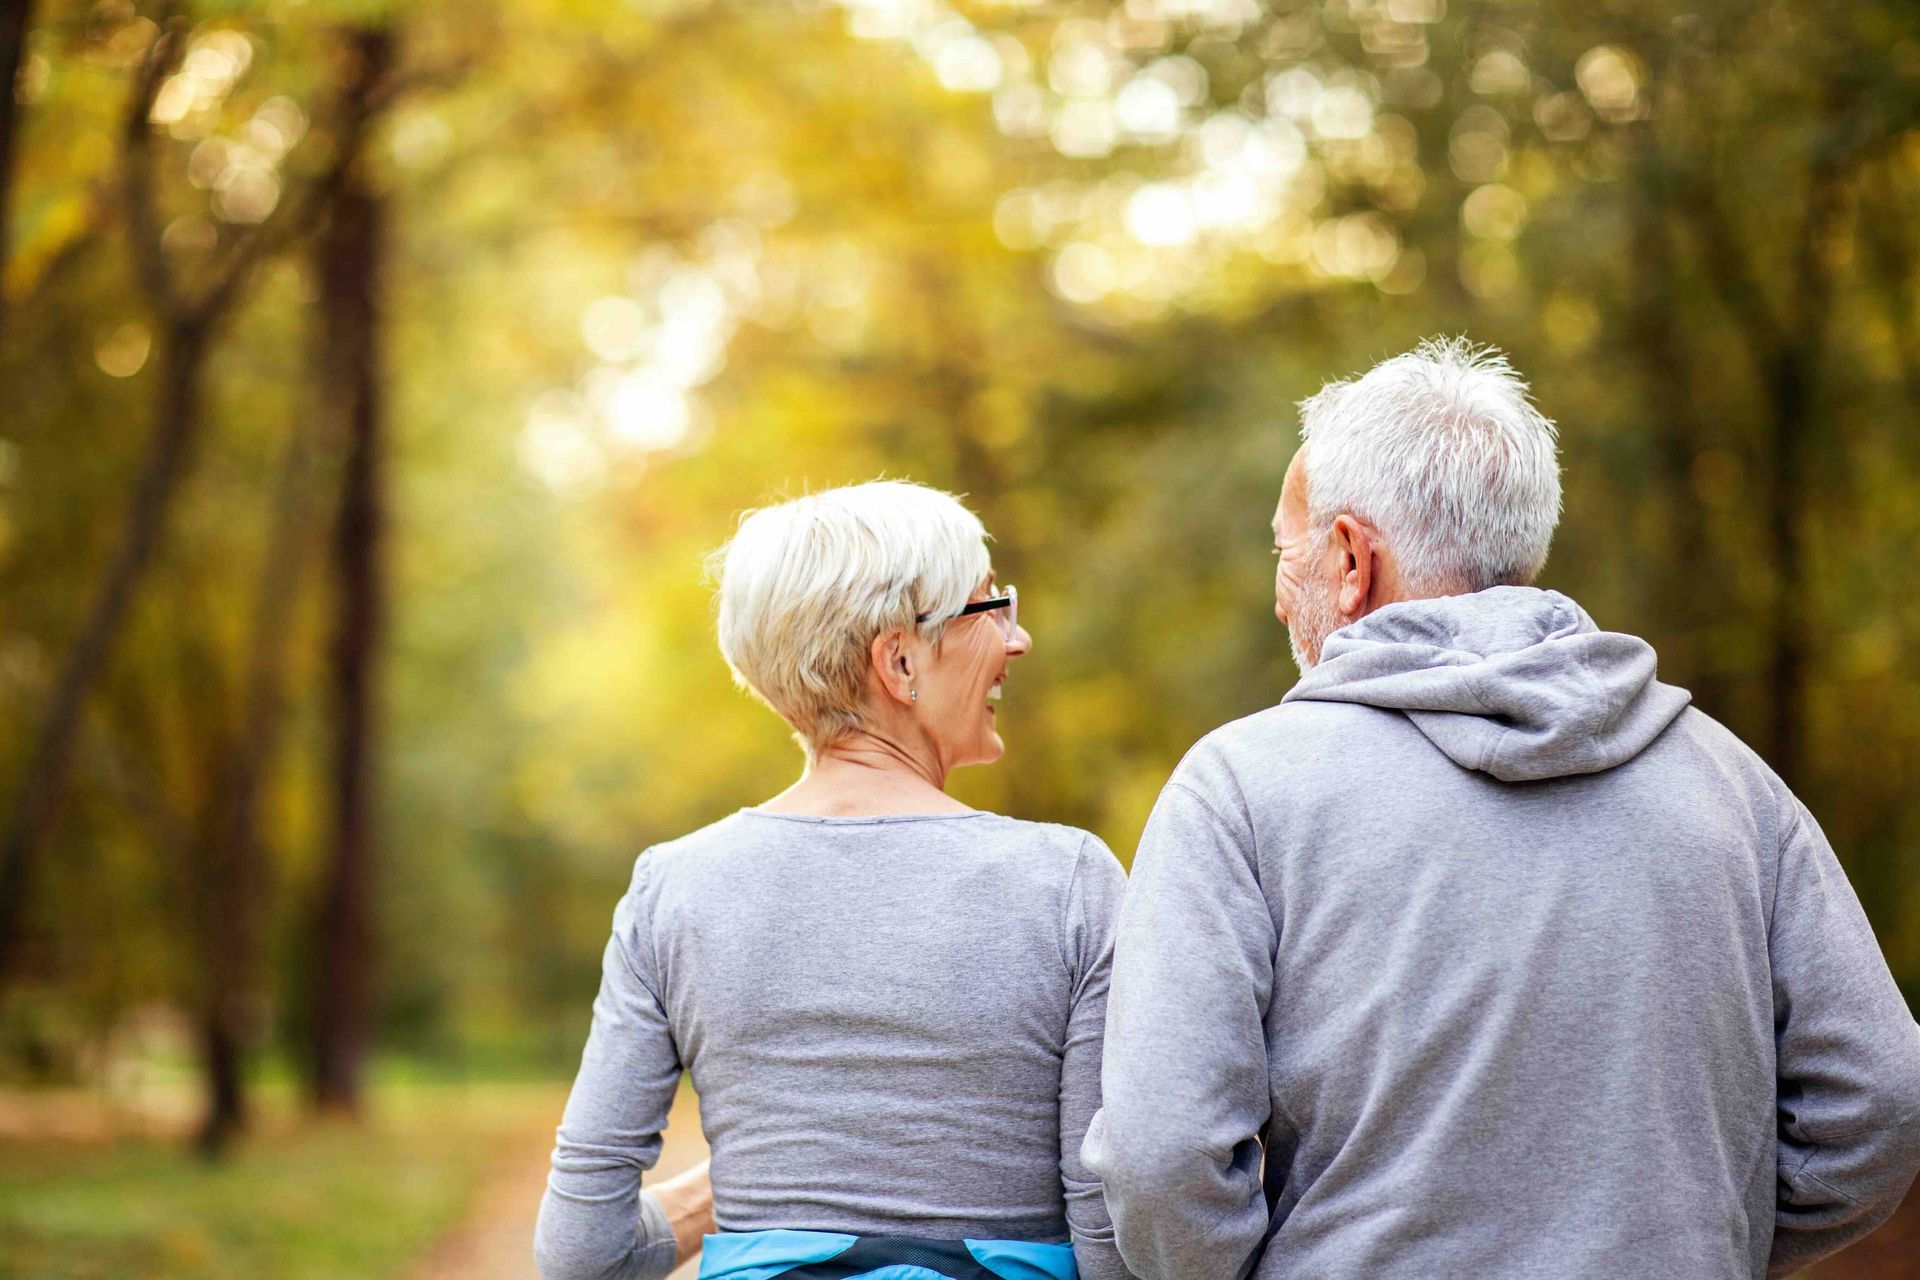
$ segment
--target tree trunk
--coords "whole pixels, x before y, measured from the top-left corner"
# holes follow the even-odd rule
[[[203,962],[206,978],[202,1033],[208,1098],[199,1144],[206,1155],[219,1155],[247,1122],[245,1067],[255,1033],[251,1008],[258,982],[259,932],[267,869],[262,853],[259,813],[278,743],[286,656],[299,589],[308,565],[308,498],[315,445],[310,422],[295,421],[286,447],[269,522],[268,544],[260,562],[244,672],[239,731],[226,745],[217,769],[218,791],[206,840],[205,894],[210,910],[202,922]]]
[[[1803,512],[1813,508],[1824,477],[1816,466],[1814,416],[1836,281],[1832,247],[1848,216],[1855,170],[1870,150],[1864,131],[1878,117],[1856,109],[1852,86],[1832,84],[1808,169],[1805,200],[1792,245],[1786,304],[1777,314],[1763,287],[1760,262],[1741,248],[1730,221],[1694,157],[1678,157],[1688,167],[1671,169],[1679,188],[1679,205],[1693,226],[1703,265],[1751,355],[1765,403],[1763,469],[1759,489],[1774,568],[1774,591],[1764,628],[1770,663],[1764,683],[1768,713],[1757,749],[1791,789],[1803,791],[1808,779],[1807,701],[1810,643],[1806,535]]]
[[[78,641],[61,670],[50,704],[34,737],[26,777],[16,799],[0,855],[0,983],[10,976],[17,958],[34,859],[62,801],[87,695],[102,671],[123,628],[127,612],[162,537],[167,513],[188,463],[198,429],[208,335],[206,326],[196,323],[164,330],[160,339],[155,423],[132,507],[128,512],[116,552],[100,585]]]
[[[360,167],[347,172],[317,247],[324,333],[321,369],[326,390],[338,397],[346,430],[342,493],[332,548],[338,611],[332,658],[335,739],[332,852],[319,920],[312,1098],[323,1109],[354,1111],[359,1107],[361,1061],[369,1039],[374,971],[372,915],[376,869],[374,784],[378,726],[376,676],[384,622],[385,405],[380,374],[380,294],[387,239],[387,206]],[[354,31],[350,42],[360,62],[358,82],[370,89],[384,79],[394,58],[393,38],[384,28]]]
[[[10,235],[15,142],[19,112],[15,92],[32,6],[31,0],[7,0],[0,15],[0,341],[6,337],[7,298],[4,288],[7,264],[10,260]]]
[[[1702,708],[1716,715],[1725,715],[1719,677],[1712,671],[1702,641],[1708,621],[1720,604],[1714,594],[1713,545],[1692,479],[1699,446],[1691,378],[1678,317],[1677,266],[1664,181],[1657,155],[1649,147],[1632,210],[1629,313],[1654,443],[1654,461],[1665,496],[1666,554],[1660,557],[1654,592],[1661,617],[1678,632],[1678,643],[1660,653],[1663,678],[1686,685]]]
[[[1798,792],[1805,788],[1807,639],[1805,540],[1801,510],[1814,486],[1805,458],[1810,395],[1812,351],[1781,359],[1766,379],[1770,397],[1769,445],[1770,469],[1766,491],[1767,519],[1775,562],[1775,585],[1769,635],[1772,657],[1768,681],[1769,705],[1773,713],[1762,753],[1789,788]]]
[[[76,643],[67,656],[28,751],[25,776],[0,839],[0,991],[5,988],[16,966],[34,864],[64,796],[87,696],[104,671],[164,532],[166,517],[186,472],[198,437],[205,362],[218,327],[234,306],[266,241],[258,228],[233,256],[205,294],[191,304],[181,297],[164,257],[156,209],[150,112],[159,84],[181,57],[186,25],[169,4],[126,104],[121,133],[121,188],[137,274],[155,312],[158,331],[157,396],[153,432],[120,539]]]
[[[1792,262],[1793,326],[1762,375],[1769,399],[1768,439],[1770,472],[1765,497],[1776,570],[1770,637],[1772,657],[1768,691],[1774,716],[1764,755],[1788,787],[1803,793],[1808,783],[1807,713],[1811,615],[1808,606],[1807,546],[1804,512],[1819,505],[1813,500],[1828,479],[1817,455],[1813,417],[1836,281],[1832,247],[1850,211],[1852,172],[1863,152],[1859,121],[1849,89],[1837,86],[1829,94],[1827,117],[1809,169],[1806,202]]]
[[[200,1031],[208,1104],[195,1142],[202,1155],[211,1160],[221,1157],[248,1122],[244,1069],[245,1028],[236,1025],[229,1015],[231,1005],[217,999],[203,1011]]]

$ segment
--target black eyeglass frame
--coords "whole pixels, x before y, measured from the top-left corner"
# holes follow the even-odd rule
[[[967,604],[954,616],[956,618],[1013,606],[1017,598],[1017,590],[1010,585],[1006,588],[1007,594]],[[916,625],[925,624],[934,616],[932,612],[916,615]]]

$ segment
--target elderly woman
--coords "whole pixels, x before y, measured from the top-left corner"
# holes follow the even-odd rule
[[[711,1211],[720,1231],[706,1238],[700,1275],[709,1279],[1100,1280],[1123,1276],[1101,1190],[1078,1155],[1097,1104],[1111,934],[1124,874],[1103,843],[1081,830],[969,809],[944,791],[952,769],[1001,757],[995,710],[1012,661],[1030,651],[1013,587],[996,585],[980,521],[951,496],[912,483],[876,482],[816,494],[751,513],[717,556],[720,646],[737,680],[791,724],[807,759],[801,779],[777,797],[642,854],[617,909],[583,1062],[561,1125],[535,1246],[545,1280],[660,1276],[692,1251],[705,1208],[701,1178],[639,1193],[683,1070],[693,1079],[711,1152]]]

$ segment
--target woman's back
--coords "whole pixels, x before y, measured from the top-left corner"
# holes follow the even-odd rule
[[[1084,832],[986,814],[837,819],[745,811],[643,858],[635,878],[667,1016],[701,1099],[702,1122],[713,1153],[716,1221],[726,1230],[805,1228],[945,1237],[1060,1238],[1066,1234],[1061,1175],[1063,1102],[1075,1169],[1079,1139],[1098,1102],[1099,1021],[1083,1026],[1084,1046],[1070,1044],[1076,988],[1092,975],[1104,987],[1103,954],[1122,882],[1118,863]]]
[[[592,1033],[555,1150],[554,1192],[581,1205],[615,1195],[658,1155],[658,1134],[682,1065],[692,1074],[713,1159],[714,1216],[722,1232],[797,1229],[934,1239],[1074,1240],[1083,1275],[1111,1274],[1118,1265],[1100,1187],[1082,1168],[1077,1149],[1099,1100],[1098,1085],[1110,940],[1125,877],[1099,840],[1076,829],[976,813],[838,819],[746,810],[643,855],[617,912]]]

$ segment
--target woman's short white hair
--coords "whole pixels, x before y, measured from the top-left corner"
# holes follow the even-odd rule
[[[1426,340],[1412,352],[1388,359],[1357,379],[1331,383],[1300,405],[1310,530],[1322,537],[1342,512],[1372,523],[1390,547],[1410,590],[1420,595],[1530,583],[1544,565],[1562,506],[1554,424],[1532,405],[1527,385],[1498,350],[1456,338]]]
[[[872,641],[887,629],[903,627],[936,642],[990,571],[987,535],[979,519],[951,494],[911,482],[882,480],[813,493],[746,513],[732,539],[709,557],[709,573],[717,579],[718,642],[737,684],[755,694],[792,725],[807,755],[861,726]]]

